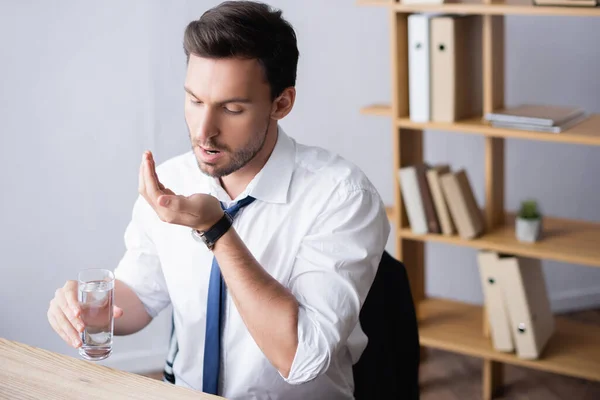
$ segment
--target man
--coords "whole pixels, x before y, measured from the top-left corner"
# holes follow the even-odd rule
[[[226,2],[206,12],[199,20],[189,23],[183,39],[187,63],[185,82],[185,116],[193,149],[156,167],[151,153],[145,152],[140,168],[139,193],[125,236],[126,253],[116,269],[115,335],[127,335],[141,330],[166,306],[173,305],[174,331],[166,376],[179,385],[218,394],[230,399],[353,399],[352,368],[368,342],[358,323],[359,312],[376,273],[390,229],[381,199],[374,187],[356,166],[322,149],[301,145],[285,133],[278,122],[291,111],[295,100],[295,84],[298,55],[295,32],[279,13],[263,4],[248,2]],[[47,314],[52,326],[71,346],[80,347],[79,333],[83,328],[76,296],[76,282],[70,281],[58,290]]]

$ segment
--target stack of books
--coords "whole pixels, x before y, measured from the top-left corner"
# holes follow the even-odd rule
[[[481,39],[481,19],[477,16],[461,16],[430,13],[408,15],[408,55],[409,117],[414,122],[452,122],[482,113],[482,87],[481,83],[482,65],[482,57],[475,55],[480,53],[482,44]]]
[[[437,234],[452,235],[457,234],[465,239],[470,239],[480,236],[484,230],[484,222],[482,213],[477,203],[467,174],[464,169],[453,172],[447,164],[431,166],[425,163],[400,168],[398,176],[403,200],[412,232],[418,234],[436,233]]]
[[[492,126],[496,127],[554,133],[560,133],[578,124],[584,120],[589,116],[584,109],[577,107],[570,107],[534,104],[525,104],[514,107],[502,109],[485,115],[485,119],[490,122]]]
[[[540,260],[496,253],[491,251],[481,250],[478,254],[478,264],[487,317],[490,328],[492,346],[498,351],[505,352],[515,352],[517,357],[525,359],[537,359],[541,357],[544,349],[555,331],[555,322],[547,292],[546,284]]]

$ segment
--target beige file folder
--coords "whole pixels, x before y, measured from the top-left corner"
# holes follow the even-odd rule
[[[431,120],[437,122],[452,122],[475,115],[481,115],[482,110],[481,59],[481,19],[477,16],[438,16],[431,19],[430,25],[431,92]]]
[[[413,233],[420,234],[425,234],[428,232],[427,219],[424,204],[422,197],[422,192],[419,187],[419,182],[417,168],[416,166],[407,166],[398,170],[398,177],[403,201],[410,227]]]
[[[462,238],[471,239],[480,235],[484,229],[483,217],[475,199],[469,180],[464,169],[462,169],[456,172],[444,174],[440,178],[441,185],[453,220],[456,226],[458,233]]]
[[[455,227],[445,198],[441,186],[440,177],[445,174],[451,172],[449,165],[446,164],[442,165],[438,165],[431,168],[427,171],[427,178],[436,212],[440,223],[441,231],[444,235],[451,235],[455,233]]]
[[[432,233],[441,233],[432,197],[426,176],[426,173],[429,167],[425,162],[420,164],[404,167],[399,170],[400,188],[406,207],[407,214],[412,231],[419,234]]]
[[[498,254],[490,251],[480,251],[478,254],[478,265],[488,321],[490,326],[490,330],[493,347],[498,351],[507,352],[513,352],[515,349],[511,331],[511,326],[506,303],[505,303],[498,270],[500,266],[497,262],[498,258]]]
[[[544,275],[542,268],[541,261],[537,259],[504,255],[500,255],[496,262],[499,267],[500,281],[510,320],[513,336],[518,357],[528,359],[536,359],[540,357],[548,341],[554,332],[555,324],[548,297]]]

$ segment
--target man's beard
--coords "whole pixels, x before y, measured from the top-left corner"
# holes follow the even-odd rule
[[[216,142],[211,138],[203,144],[202,142],[202,147],[208,148],[228,153],[231,158],[230,163],[219,168],[207,168],[207,166],[214,167],[214,164],[206,164],[196,157],[197,164],[202,173],[213,178],[220,178],[229,175],[242,168],[255,158],[258,153],[263,149],[271,122],[270,117],[268,117],[267,126],[262,136],[253,137],[251,141],[243,148],[235,152],[233,152],[227,147]],[[196,146],[192,141],[192,149]]]

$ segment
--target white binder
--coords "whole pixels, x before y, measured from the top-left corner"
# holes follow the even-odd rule
[[[487,317],[490,327],[492,343],[495,350],[503,352],[513,352],[515,348],[511,332],[511,326],[506,303],[505,303],[499,275],[498,255],[494,252],[481,250],[477,254],[478,264]]]
[[[536,359],[540,357],[548,341],[553,334],[555,329],[554,317],[552,313],[541,263],[539,259],[503,255],[499,255],[497,262],[501,285],[507,306],[518,357],[526,359]]]
[[[426,14],[412,14],[408,16],[408,66],[409,88],[409,116],[412,121],[419,122],[426,122],[430,120],[430,45],[430,20],[431,16]]]

